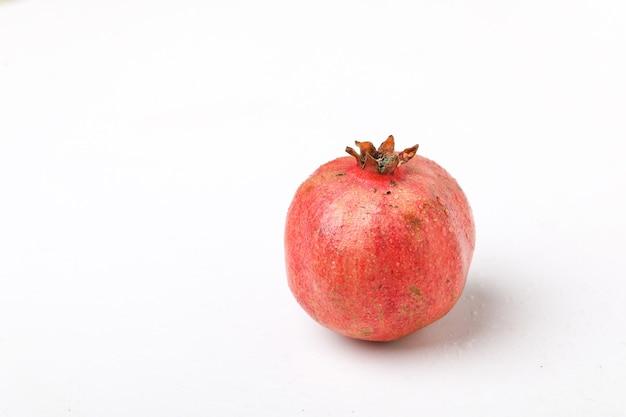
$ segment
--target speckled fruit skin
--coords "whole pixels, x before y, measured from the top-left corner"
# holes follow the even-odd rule
[[[398,339],[434,322],[449,312],[459,298],[464,287],[475,245],[475,229],[471,209],[463,192],[455,180],[442,167],[417,154],[412,160],[396,169],[392,175],[380,174],[374,169],[361,169],[351,156],[341,157],[321,166],[299,187],[288,210],[285,233],[285,249],[288,284],[297,301],[311,317],[324,326],[348,337],[374,341],[389,341]]]

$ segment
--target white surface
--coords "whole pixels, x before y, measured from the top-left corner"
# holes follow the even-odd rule
[[[0,416],[555,416],[618,416],[626,414],[626,259],[624,139],[626,134],[626,3],[617,1],[498,1],[348,2],[126,1],[112,2],[4,0],[0,10]],[[298,307],[287,287],[283,264],[282,235],[285,212],[296,188],[317,166],[339,155],[356,139],[378,141],[393,133],[400,148],[420,143],[420,153],[439,162],[459,180],[473,207],[477,225],[477,248],[465,294],[448,317],[394,344],[375,344],[346,340],[317,325]]]

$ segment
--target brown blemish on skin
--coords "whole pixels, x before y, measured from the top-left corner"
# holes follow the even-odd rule
[[[384,316],[383,311],[381,307],[378,307],[378,321],[381,322],[381,325],[384,321]]]
[[[404,217],[408,224],[414,227],[418,227],[420,226],[420,222],[419,219],[413,214],[409,213],[404,215]]]
[[[422,296],[422,293],[420,289],[415,286],[410,286],[408,289],[412,296],[416,298],[418,298]]]

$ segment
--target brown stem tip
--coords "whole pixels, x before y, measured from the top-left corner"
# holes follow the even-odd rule
[[[363,142],[355,141],[356,146],[359,148],[360,154],[350,147],[346,147],[346,152],[355,157],[359,166],[363,169],[370,160],[375,163],[380,174],[392,174],[396,167],[408,162],[416,154],[419,144],[406,149],[401,152],[394,152],[395,145],[394,141],[394,137],[391,135],[376,149],[371,142]]]

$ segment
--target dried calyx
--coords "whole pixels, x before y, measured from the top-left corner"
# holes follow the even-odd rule
[[[379,174],[392,174],[396,167],[408,162],[416,154],[419,144],[399,152],[394,151],[394,137],[391,135],[376,149],[371,142],[363,142],[355,141],[356,146],[359,148],[360,154],[350,147],[346,147],[346,152],[355,157],[359,166],[363,169],[367,165],[368,161],[372,161],[376,164]]]

